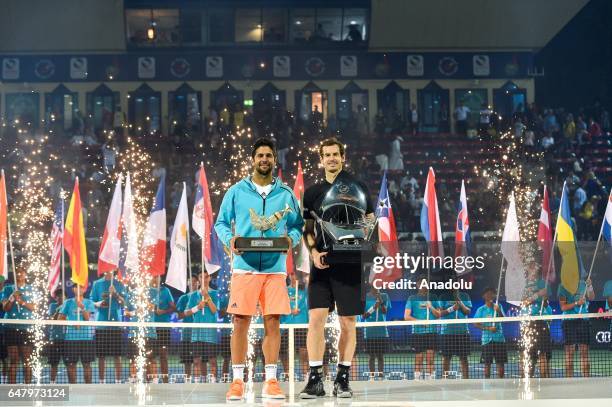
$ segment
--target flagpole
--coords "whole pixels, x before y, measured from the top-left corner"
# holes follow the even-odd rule
[[[108,296],[109,301],[108,306],[108,320],[110,321],[111,316],[112,298],[112,293],[110,290],[110,288],[113,288],[114,286],[114,272],[111,276],[111,280],[109,288],[109,297]]]
[[[60,244],[61,252],[61,272],[62,294],[62,299],[63,303],[66,299],[65,284],[65,269],[64,245],[65,223],[64,225],[65,219],[65,211],[63,195],[63,190],[64,189],[60,190],[61,210],[61,214],[62,218],[61,223],[61,240]]]
[[[499,305],[499,300],[501,285],[502,278],[504,265],[504,261],[505,259],[503,255],[502,256],[498,281],[498,282],[495,305]],[[497,311],[495,309],[494,311],[494,317],[498,316],[497,315]]]
[[[592,260],[588,274],[586,280],[588,280],[590,279],[594,265],[598,249],[599,243],[601,239],[603,232],[603,228],[605,221],[605,212],[604,214],[604,219],[602,219],[602,221],[600,229],[598,238],[596,244]],[[585,285],[585,290],[582,296],[583,301],[586,297],[587,292],[587,288]],[[581,304],[580,308],[578,313],[581,313],[583,308],[584,304]],[[608,203],[607,205],[609,205],[610,199],[609,197]],[[611,190],[610,196],[612,196],[612,192]],[[607,210],[607,206],[606,207]]]
[[[207,238],[206,233],[206,225],[205,225],[201,241],[202,246],[201,251],[201,273],[203,273],[205,268],[205,239]],[[203,161],[201,161],[200,166],[200,173],[198,176],[198,185],[200,182],[200,177],[202,176],[203,166]],[[202,185],[202,199],[204,203],[205,195],[204,197],[205,192]],[[189,270],[190,284],[191,282],[191,267],[190,265]],[[189,262],[190,260],[189,247],[190,247],[188,242],[188,250]],[[202,218],[206,223],[205,217],[203,212],[202,214]],[[204,212],[206,210],[203,208]],[[197,202],[194,203],[197,205]],[[193,219],[192,222],[193,225]]]
[[[11,259],[12,267],[14,282],[14,291],[17,291],[18,289],[15,263],[13,247],[12,239],[11,224],[7,213],[7,222],[9,241]],[[16,302],[18,312],[20,312],[20,305]],[[7,212],[8,214],[8,209]]]
[[[190,244],[189,227],[187,227],[186,230],[186,237],[187,253],[188,269],[189,287],[191,284],[192,272],[192,268],[190,250]],[[204,263],[202,260],[202,274],[204,271]],[[192,290],[188,289],[187,287],[188,292]]]

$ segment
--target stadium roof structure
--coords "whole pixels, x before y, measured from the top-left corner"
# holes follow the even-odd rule
[[[370,49],[374,51],[387,51],[413,49],[427,50],[493,50],[534,51],[543,48],[590,0],[372,0]]]

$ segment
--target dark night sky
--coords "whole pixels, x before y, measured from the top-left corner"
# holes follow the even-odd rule
[[[539,52],[536,57],[537,67],[545,67],[545,77],[536,79],[536,102],[541,106],[557,107],[562,106],[574,110],[581,106],[590,106],[598,99],[609,108],[612,104],[612,0],[591,0],[546,47]]]

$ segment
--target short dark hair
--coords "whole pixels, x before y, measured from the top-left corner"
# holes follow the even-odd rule
[[[253,145],[251,155],[254,159],[257,149],[263,146],[269,147],[272,151],[275,158],[277,155],[277,153],[275,144],[272,140],[268,138],[263,137],[258,139],[257,139]]]
[[[344,145],[335,137],[331,137],[324,140],[320,143],[319,150],[319,154],[322,158],[323,154],[323,149],[324,147],[337,145],[341,156],[344,157],[345,151]]]
[[[490,286],[486,287],[485,287],[481,294],[483,297],[486,293],[491,292],[496,293],[496,289]]]

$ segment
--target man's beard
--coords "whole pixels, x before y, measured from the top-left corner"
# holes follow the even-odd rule
[[[262,170],[258,165],[255,169],[258,174],[262,176],[267,176],[271,173],[272,169],[271,165],[270,167],[269,165],[267,170]]]

